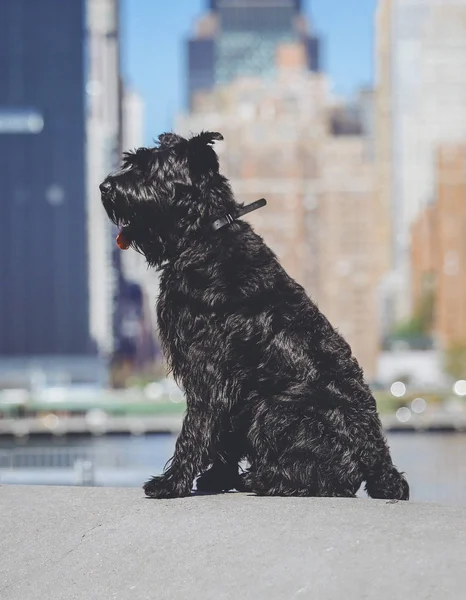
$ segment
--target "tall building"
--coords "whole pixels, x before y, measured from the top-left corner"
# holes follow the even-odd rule
[[[204,129],[219,130],[226,139],[216,147],[220,155],[222,172],[229,178],[238,201],[248,203],[265,196],[268,203],[266,208],[248,215],[247,219],[275,252],[288,273],[300,283],[347,338],[369,377],[374,377],[379,341],[377,295],[384,250],[375,236],[375,224],[379,217],[378,207],[374,202],[374,173],[361,123],[354,113],[370,111],[332,102],[326,75],[309,71],[305,44],[278,45],[275,63],[275,75],[272,79],[244,77],[196,96],[192,110],[178,119],[176,130],[183,134]]]
[[[0,207],[5,249],[0,255],[0,277],[2,284],[0,299],[0,355],[87,354],[93,349],[89,328],[89,302],[86,217],[86,163],[85,148],[86,126],[85,103],[85,71],[83,47],[85,16],[85,5],[83,1],[64,3],[60,0],[2,2],[0,25],[0,195]]]
[[[410,285],[410,227],[421,212],[435,197],[435,160],[438,144],[458,143],[466,139],[466,0],[380,0],[378,14],[378,35],[377,46],[381,55],[379,59],[377,130],[383,145],[379,158],[385,165],[383,176],[392,211],[393,248],[392,257],[392,292],[393,320],[398,321],[407,317],[412,312]]]
[[[396,243],[396,230],[395,221],[397,215],[393,190],[394,179],[393,142],[393,133],[392,78],[391,74],[393,61],[390,23],[393,0],[382,0],[377,7],[375,25],[375,73],[374,118],[373,124],[374,132],[374,157],[376,176],[376,187],[374,199],[379,208],[380,214],[380,219],[375,225],[377,236],[381,241],[381,247],[385,248],[385,254],[381,256],[381,271],[384,275],[380,286],[380,314],[382,334],[387,336],[397,318],[397,313],[395,305],[395,280],[396,274],[395,269],[394,250]]]
[[[411,249],[413,306],[419,311],[427,301],[432,304],[433,311],[432,332],[442,347],[447,348],[453,344],[466,342],[466,314],[464,298],[466,297],[466,188],[466,139],[463,144],[455,145],[446,144],[440,147],[436,157],[436,179],[435,198],[432,204],[422,210],[412,227]]]
[[[436,164],[437,168],[436,184],[438,203],[437,233],[438,251],[438,283],[436,287],[435,326],[440,343],[445,349],[456,342],[466,343],[466,311],[465,307],[466,287],[466,137],[462,144],[445,144],[439,148]]]
[[[119,288],[119,343],[116,349],[120,361],[126,362],[130,372],[135,368],[143,368],[153,361],[157,353],[158,345],[155,338],[156,334],[155,307],[159,289],[159,277],[156,270],[148,268],[145,256],[131,250],[126,252],[119,252],[121,268],[121,280]],[[135,90],[125,86],[123,90],[122,133],[122,147],[124,151],[133,150],[144,145],[144,103],[142,98]]]
[[[134,89],[128,86],[123,86],[122,107],[122,147],[123,151],[134,150],[144,145],[145,108],[144,101],[140,94]]]
[[[243,202],[252,202],[262,196],[266,197],[268,204],[266,209],[251,214],[249,220],[257,226],[290,274],[302,284],[306,277],[305,236],[303,214],[305,197],[317,173],[316,153],[320,141],[326,134],[328,83],[325,75],[307,71],[305,48],[300,45],[285,45],[277,47],[276,76],[271,80],[255,77],[240,78],[224,86],[218,86],[214,91],[197,94],[192,111],[177,118],[176,130],[186,134],[208,128],[221,131],[226,140],[215,147],[221,155],[222,170],[232,182],[234,190]]]
[[[362,135],[349,134],[342,136],[329,136],[323,142],[320,151],[320,172],[317,184],[316,208],[308,217],[313,224],[312,235],[318,238],[313,252],[317,252],[317,273],[315,298],[331,323],[337,327],[349,342],[368,377],[373,378],[376,372],[377,356],[380,346],[380,335],[379,287],[382,277],[381,266],[386,249],[377,237],[376,225],[380,217],[379,206],[374,202],[375,180],[374,165],[367,157],[367,142]]]
[[[119,322],[118,318],[119,284],[121,277],[120,257],[114,242],[113,229],[105,212],[102,208],[99,185],[109,173],[117,168],[121,161],[121,134],[122,114],[119,47],[119,0],[84,0],[86,5],[86,27],[85,48],[87,60],[86,69],[86,131],[88,242],[89,273],[88,278],[89,293],[90,331],[99,351],[107,356],[113,351],[118,335]]]
[[[17,0],[3,3],[0,24],[0,169],[0,203],[6,251],[0,254],[0,274],[2,285],[0,300],[0,355],[4,357],[87,356],[110,350],[112,341],[111,313],[112,293],[111,258],[109,252],[109,227],[102,214],[98,184],[115,163],[119,148],[119,87],[117,0],[78,0],[71,2],[56,0]]]
[[[300,42],[306,50],[306,62],[310,71],[320,71],[320,42],[317,37],[309,33],[306,21],[302,13],[301,0],[211,0],[209,4],[210,12],[197,23],[195,36],[188,41],[188,58],[189,100],[191,105],[196,92],[212,90],[215,85],[229,83],[239,76],[250,76],[273,77],[275,72],[275,52],[279,44]]]

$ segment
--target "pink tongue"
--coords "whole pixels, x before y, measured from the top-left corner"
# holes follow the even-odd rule
[[[117,236],[116,239],[117,246],[122,250],[127,250],[130,246],[130,244],[121,231]]]

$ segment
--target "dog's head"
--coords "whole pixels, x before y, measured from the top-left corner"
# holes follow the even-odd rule
[[[224,139],[220,133],[204,132],[188,140],[172,133],[166,133],[159,136],[159,144],[153,148],[141,148],[133,152],[125,153],[121,170],[108,176],[100,186],[103,205],[111,221],[121,228],[120,235],[133,247],[144,253],[150,264],[157,266],[181,249],[189,239],[201,234],[211,220],[232,210],[235,204],[225,178],[219,175],[219,165],[217,156],[212,146],[215,141]]]

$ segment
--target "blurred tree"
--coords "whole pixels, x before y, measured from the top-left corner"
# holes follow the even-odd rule
[[[110,384],[112,388],[117,389],[123,389],[127,386],[127,382],[133,371],[133,363],[129,360],[121,356],[115,355],[112,359],[110,366]]]
[[[457,380],[460,379],[466,379],[466,340],[453,343],[450,347],[445,350],[444,357],[444,368],[445,372]]]
[[[435,295],[433,289],[429,288],[424,290],[421,298],[411,318],[398,324],[394,329],[389,337],[391,341],[402,340],[407,342],[410,347],[430,347],[432,344],[432,334],[434,322]]]
[[[143,387],[149,383],[160,380],[165,378],[167,374],[167,366],[163,360],[159,359],[146,366],[146,368],[142,371],[133,373],[126,382],[126,385],[133,387]]]

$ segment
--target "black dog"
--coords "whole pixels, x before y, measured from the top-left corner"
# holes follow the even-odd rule
[[[122,170],[108,177],[100,186],[103,204],[111,220],[121,228],[120,239],[146,255],[148,264],[162,271],[157,313],[161,339],[170,368],[185,392],[188,407],[172,460],[163,475],[151,479],[143,486],[147,495],[158,499],[190,495],[194,479],[200,474],[196,487],[202,491],[248,490],[260,495],[321,496],[354,496],[364,480],[368,494],[375,498],[409,499],[409,485],[393,465],[376,410],[376,404],[350,348],[295,281],[282,268],[274,254],[246,222],[236,219],[246,210],[236,202],[226,178],[219,174],[219,163],[211,144],[224,138],[219,134],[206,132],[187,140],[174,134],[161,134],[158,147],[125,154]],[[240,476],[238,463],[246,458],[251,468]]]

